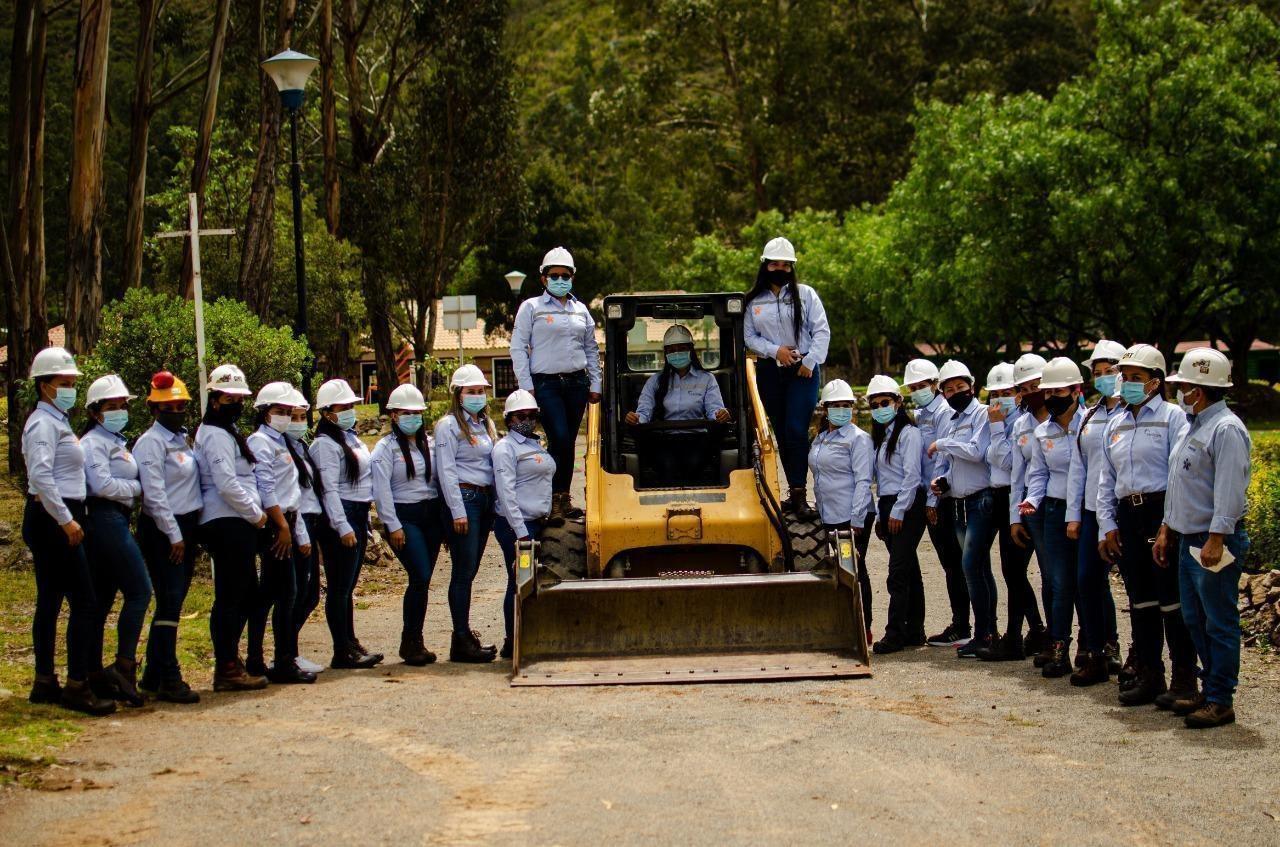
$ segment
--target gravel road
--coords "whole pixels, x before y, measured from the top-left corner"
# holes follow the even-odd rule
[[[1116,704],[1114,684],[1076,691],[1065,680],[1045,681],[1029,664],[959,662],[950,649],[923,648],[873,661],[874,678],[862,680],[681,686],[510,689],[506,664],[410,668],[395,661],[373,671],[326,671],[316,686],[275,688],[247,696],[209,693],[197,707],[150,706],[92,724],[56,771],[73,790],[54,792],[8,788],[0,792],[0,827],[6,844],[401,844],[724,844],[869,842],[955,844],[1280,844],[1280,709],[1280,663],[1252,654],[1246,658],[1236,726],[1197,734],[1153,707],[1123,709]],[[363,642],[391,655],[399,640],[399,598],[394,593],[365,598],[370,608],[357,613]],[[476,622],[489,638],[501,639],[501,563],[492,541],[476,590]],[[430,604],[428,645],[446,654],[448,557],[442,558]],[[943,625],[947,606],[941,572],[927,540],[922,544],[931,631]],[[886,553],[874,543],[871,558],[877,621],[884,620]],[[326,657],[324,623],[314,619],[303,633],[304,653]]]

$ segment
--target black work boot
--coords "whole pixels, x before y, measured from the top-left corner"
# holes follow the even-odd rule
[[[1144,705],[1153,703],[1158,696],[1167,690],[1163,667],[1159,666],[1153,668],[1144,668],[1140,671],[1134,686],[1120,692],[1118,697],[1120,704],[1127,707]]]
[[[118,657],[110,670],[114,673],[120,700],[134,707],[142,707],[145,703],[145,699],[137,688],[136,679],[137,662]]]
[[[375,666],[380,662],[380,657],[364,653],[351,646],[339,651],[335,651],[330,666],[335,669],[367,669]]]
[[[460,634],[455,632],[452,636],[450,651],[450,661],[461,663],[486,663],[494,661],[496,657],[496,650],[486,649],[481,645],[474,631],[468,633]]]
[[[1106,653],[1095,653],[1086,655],[1084,665],[1072,673],[1070,680],[1071,686],[1085,687],[1109,681],[1110,675]]]
[[[1168,690],[1156,697],[1154,703],[1160,710],[1171,710],[1177,701],[1190,699],[1199,692],[1197,671],[1195,666],[1176,665],[1172,668],[1170,683]]]
[[[1052,645],[1045,628],[1041,625],[1031,627],[1023,641],[1024,657],[1036,657]],[[1036,667],[1042,667],[1039,663]]]
[[[200,700],[199,696],[182,678],[171,680],[167,679],[159,682],[155,690],[155,696],[158,700],[178,704],[197,704]]]
[[[60,702],[62,691],[57,674],[47,676],[37,675],[34,680],[28,699],[31,704],[55,704]]]
[[[561,510],[564,517],[569,520],[579,520],[583,518],[585,514],[584,510],[574,505],[571,496],[570,492],[562,492],[559,496],[561,500]]]
[[[1077,648],[1073,662],[1073,667],[1077,669],[1082,668],[1085,664],[1088,658],[1088,653],[1084,648],[1082,640],[1077,640]]]
[[[101,698],[96,695],[87,681],[79,680],[68,680],[61,692],[60,703],[63,707],[92,716],[103,716],[115,712],[116,707],[112,699]]]
[[[358,638],[353,638],[351,645],[353,649],[357,654],[372,658],[375,664],[381,663],[384,659],[384,654],[370,651],[365,648],[361,643]]]
[[[1059,678],[1073,672],[1068,643],[1064,641],[1055,641],[1052,647],[1050,660],[1042,666],[1042,677],[1047,678]]]
[[[792,514],[799,520],[810,521],[818,519],[818,513],[807,501],[806,487],[794,487],[789,490],[789,498],[784,504],[784,511]]]
[[[986,661],[1019,661],[1025,658],[1023,650],[1024,641],[1021,635],[1014,631],[1009,631],[990,647],[982,647],[977,650],[976,655],[979,660]]]
[[[403,634],[401,640],[398,654],[405,663],[412,666],[424,666],[435,662],[437,658],[435,654],[425,648],[423,636],[419,633],[415,635]]]
[[[513,658],[513,645],[510,637],[506,637],[498,654],[501,659],[510,660]]]
[[[103,668],[88,673],[87,683],[97,697],[106,700],[122,700],[123,696],[119,686],[117,678],[110,668]]]
[[[317,678],[316,674],[301,670],[293,660],[286,662],[277,662],[265,672],[266,678],[273,684],[313,684]]]
[[[1135,648],[1131,645],[1128,651],[1124,662],[1117,674],[1117,680],[1120,691],[1124,691],[1136,685],[1140,672],[1140,663],[1138,662]]]
[[[1120,659],[1120,648],[1118,643],[1114,642],[1107,642],[1104,646],[1103,653],[1107,660],[1107,668],[1109,673],[1113,675],[1119,675],[1123,669],[1123,665]]]

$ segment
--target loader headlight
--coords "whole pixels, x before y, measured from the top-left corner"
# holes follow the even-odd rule
[[[727,311],[731,314],[741,314],[743,307],[743,302],[741,298],[732,298],[727,303]]]
[[[616,320],[622,318],[622,306],[619,304],[612,304],[607,307],[607,318]]]

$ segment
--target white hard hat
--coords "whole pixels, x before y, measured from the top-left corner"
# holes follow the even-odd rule
[[[488,387],[490,384],[479,367],[473,364],[464,364],[456,369],[452,375],[450,382],[450,388],[481,386]]]
[[[1097,343],[1090,355],[1083,363],[1087,367],[1091,367],[1096,360],[1109,360],[1118,361],[1125,352],[1125,347],[1117,342],[1105,339],[1101,339]]]
[[[988,373],[985,387],[987,391],[1004,390],[1013,388],[1014,364],[1001,362],[991,368]]]
[[[561,246],[557,246],[546,253],[540,266],[540,273],[545,273],[548,268],[557,266],[569,268],[572,272],[576,273],[576,267],[571,253],[565,248]]]
[[[938,380],[939,370],[937,366],[927,359],[917,358],[908,362],[904,370],[903,383],[907,385],[924,381]]]
[[[1157,371],[1166,372],[1166,360],[1163,354],[1152,345],[1140,343],[1130,347],[1120,356],[1119,365],[1143,368],[1149,371]]]
[[[786,261],[794,264],[796,260],[795,250],[791,242],[783,237],[776,237],[768,242],[765,246],[761,256],[761,262],[774,261]]]
[[[538,405],[532,393],[523,389],[517,389],[510,394],[506,399],[504,406],[504,417],[516,411],[538,410]]]
[[[1184,355],[1180,363],[1177,373],[1168,377],[1167,382],[1219,388],[1232,388],[1231,376],[1231,364],[1227,357],[1219,351],[1211,348],[1194,348]]]
[[[420,390],[414,384],[406,383],[398,386],[389,394],[386,404],[387,408],[404,411],[422,411],[427,408],[425,400]]]
[[[136,399],[135,395],[131,394],[120,376],[114,374],[110,374],[99,378],[90,385],[87,393],[85,403],[88,407],[106,399],[123,398],[130,400]]]
[[[1020,356],[1014,364],[1014,385],[1020,385],[1031,380],[1041,378],[1046,361],[1042,356],[1032,353],[1027,353]]]
[[[244,374],[240,368],[232,364],[224,364],[214,369],[209,376],[208,390],[231,395],[248,396],[252,394]]]
[[[938,375],[938,379],[940,383],[944,383],[949,380],[955,378],[964,378],[968,380],[971,385],[975,382],[971,372],[965,364],[957,360],[947,360],[940,369]]]
[[[663,347],[680,344],[691,344],[695,342],[690,331],[685,327],[681,325],[673,325],[664,332],[663,343]]]
[[[868,397],[880,394],[885,394],[901,396],[901,392],[900,387],[894,379],[885,375],[874,375],[868,384],[867,393]]]
[[[254,403],[255,407],[263,407],[276,405],[287,406],[296,406],[294,395],[298,392],[287,382],[277,381],[265,384],[259,391]]]
[[[285,405],[296,408],[301,408],[306,409],[310,407],[308,399],[298,390],[290,386],[291,390]]]
[[[322,384],[317,392],[316,405],[317,409],[326,409],[335,405],[359,403],[361,399],[344,379],[331,379]]]
[[[1068,387],[1082,384],[1083,380],[1079,366],[1070,357],[1056,357],[1045,365],[1041,376],[1040,388],[1045,390]]]
[[[836,379],[829,382],[823,387],[820,399],[820,403],[824,404],[832,402],[845,401],[853,402],[855,398],[852,389],[846,381],[840,379]]]
[[[69,376],[77,376],[81,375],[71,354],[62,347],[47,347],[36,354],[31,365],[30,375],[32,379],[43,377],[64,375]]]

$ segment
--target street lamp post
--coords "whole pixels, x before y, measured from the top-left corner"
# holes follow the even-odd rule
[[[275,83],[280,93],[282,104],[289,114],[291,143],[291,179],[297,301],[296,332],[300,335],[307,335],[307,302],[304,261],[301,190],[301,168],[298,157],[297,126],[298,113],[303,103],[305,86],[308,78],[318,64],[318,60],[292,50],[286,50],[262,62],[262,67]],[[302,391],[310,404],[311,398],[311,382],[313,363],[304,367],[302,378]],[[308,423],[311,419],[311,406],[308,410]]]
[[[512,293],[514,297],[519,298],[524,280],[526,279],[526,275],[518,270],[513,270],[504,275],[504,276],[510,287]]]

